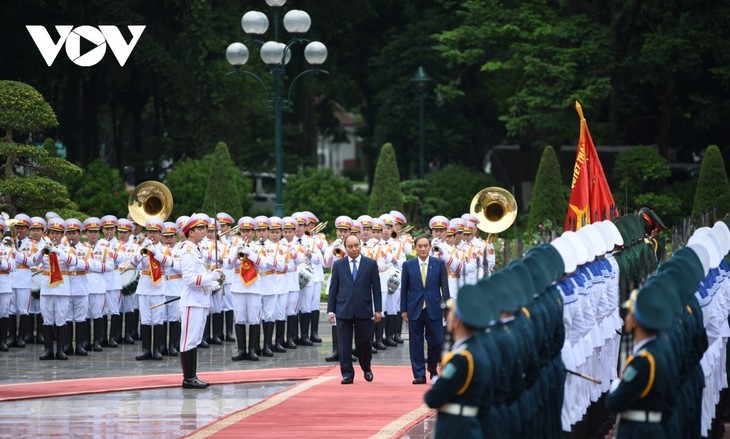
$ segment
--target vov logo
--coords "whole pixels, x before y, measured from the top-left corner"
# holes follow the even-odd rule
[[[127,43],[118,28],[112,25],[101,25],[97,27],[85,25],[74,27],[70,25],[56,25],[55,28],[59,35],[58,41],[54,42],[45,27],[40,25],[27,25],[27,29],[48,66],[52,65],[64,44],[68,58],[75,64],[82,67],[90,67],[96,65],[104,56],[108,45],[120,65],[123,67],[146,27],[145,25],[132,25],[126,26],[132,35],[131,41]],[[96,46],[85,53],[81,54],[81,38]]]

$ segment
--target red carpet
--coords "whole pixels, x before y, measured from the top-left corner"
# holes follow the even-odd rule
[[[148,389],[180,386],[182,381],[182,372],[174,374],[152,375],[66,380],[0,385],[0,402],[4,401],[62,396]],[[212,384],[230,384],[234,383],[306,380],[317,377],[332,370],[332,366],[307,367],[211,372],[204,372],[197,375],[202,379]]]
[[[345,438],[349,439],[371,437],[384,438],[397,437],[433,413],[423,402],[423,396],[430,385],[412,385],[412,368],[404,366],[373,366],[374,381],[369,383],[364,380],[362,373],[358,370],[354,385],[340,385],[339,366],[320,376],[298,384],[259,403],[220,419],[190,434],[188,438],[227,437],[285,437]]]

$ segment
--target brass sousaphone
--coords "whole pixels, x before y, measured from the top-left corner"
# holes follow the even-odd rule
[[[148,181],[138,184],[130,194],[128,202],[128,210],[133,221],[140,225],[144,226],[147,220],[155,217],[164,222],[172,212],[173,208],[173,198],[169,189],[162,183],[155,181]]]
[[[497,234],[509,228],[514,222],[517,215],[518,207],[514,197],[508,190],[498,187],[488,187],[478,192],[473,198],[470,204],[470,213],[479,219],[478,229],[490,234]]]

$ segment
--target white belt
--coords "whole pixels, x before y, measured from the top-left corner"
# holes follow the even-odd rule
[[[622,420],[625,420],[637,422],[642,422],[657,423],[661,422],[662,418],[662,413],[660,412],[647,411],[633,410],[624,411],[619,414],[619,418]]]
[[[445,413],[458,416],[472,417],[476,417],[480,408],[474,406],[470,406],[452,403],[447,403],[440,407],[438,411]]]

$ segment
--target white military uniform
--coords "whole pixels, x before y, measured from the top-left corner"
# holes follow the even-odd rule
[[[50,285],[50,276],[51,272],[50,259],[50,255],[43,255],[42,248],[39,248],[30,260],[30,265],[42,265],[42,272],[44,276],[41,282],[41,309],[45,326],[64,326],[66,322],[71,294],[69,276],[68,277],[69,267],[75,267],[77,263],[77,257],[74,250],[61,244],[55,247],[53,252],[57,254],[58,263],[62,277],[62,281],[54,285]]]
[[[180,252],[180,266],[182,273],[183,288],[179,305],[181,318],[181,332],[180,351],[185,352],[196,348],[202,342],[206,319],[210,310],[212,288],[218,283],[213,280],[213,276],[207,269],[207,259],[199,247],[190,242],[185,241]]]
[[[141,272],[141,274],[136,293],[138,297],[140,313],[140,323],[143,325],[162,325],[164,322],[164,307],[158,307],[150,310],[150,307],[163,303],[165,296],[165,285],[164,276],[166,268],[172,264],[172,256],[167,248],[158,242],[156,245],[149,247],[157,252],[153,255],[151,251],[146,257],[141,255],[140,251],[136,252],[132,258],[132,265],[136,266]],[[153,283],[152,274],[150,270],[150,258],[154,258],[159,263],[162,276],[157,283]]]

